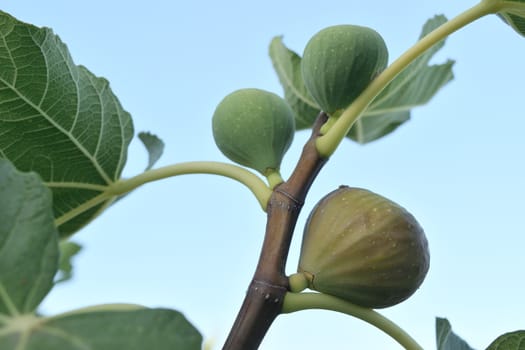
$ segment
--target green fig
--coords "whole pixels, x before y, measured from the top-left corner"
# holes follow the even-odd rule
[[[321,199],[314,208],[307,221],[304,233],[298,270],[308,279],[309,288],[344,299],[357,305],[370,308],[382,308],[391,306],[401,302],[413,294],[423,282],[429,267],[429,258],[428,244],[423,230],[414,217],[399,205],[379,195],[364,189],[342,186]]]
[[[286,102],[276,94],[258,89],[242,89],[229,94],[220,102],[215,111],[212,119],[213,135],[216,144],[223,154],[231,160],[239,164],[255,169],[265,176],[269,173],[279,169],[282,159],[292,142],[295,130],[293,112]]]
[[[333,115],[338,111],[349,106],[353,101],[381,71],[385,69],[388,62],[388,51],[385,43],[380,34],[371,28],[353,25],[338,25],[323,29],[312,37],[305,47],[301,64],[303,80],[308,91],[324,112]]]

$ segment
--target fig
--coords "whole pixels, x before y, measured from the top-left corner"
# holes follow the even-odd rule
[[[342,186],[320,200],[309,215],[305,227],[298,270],[307,278],[310,289],[341,298],[360,306],[371,308],[382,308],[392,306],[405,300],[417,290],[423,281],[429,268],[429,254],[427,240],[423,230],[414,217],[402,207],[388,199],[365,189]]]
[[[258,89],[240,89],[226,96],[218,105],[213,115],[212,122],[214,141],[222,153],[231,160],[237,163],[254,169],[265,175],[279,169],[282,159],[292,142],[295,130],[293,112],[286,102],[276,94]]]
[[[388,62],[388,52],[385,42],[378,32],[368,27],[352,25],[336,25],[321,30],[311,38],[305,47],[301,64],[301,69],[305,87],[323,111],[331,116],[350,105],[353,101],[368,85],[372,79],[385,69]]]

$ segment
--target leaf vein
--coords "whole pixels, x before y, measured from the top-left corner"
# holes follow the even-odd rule
[[[33,108],[51,124],[55,128],[68,137],[68,138],[90,161],[93,165],[97,171],[108,184],[114,183],[113,182],[102,168],[94,156],[90,154],[88,150],[69,132],[56,122],[46,112],[32,102],[25,96],[15,87],[8,82],[4,79],[0,77],[0,81],[7,85],[8,87],[18,95],[21,100]]]
[[[64,340],[75,346],[79,349],[84,350],[91,350],[91,347],[83,339],[79,337],[75,337],[74,335],[70,334],[59,328],[48,326],[50,325],[46,325],[40,329],[44,332],[56,337]]]
[[[9,58],[14,68],[15,66],[15,62],[10,50],[6,50],[9,56]],[[13,85],[16,84],[17,79],[18,77],[18,73],[16,69],[14,69],[13,84]],[[6,36],[3,36],[2,39],[5,46],[7,48],[9,47],[6,40]]]
[[[72,182],[50,181],[46,182],[44,182],[45,185],[50,188],[64,188],[85,189],[99,191],[103,192],[107,190],[109,186],[103,185],[90,183]]]

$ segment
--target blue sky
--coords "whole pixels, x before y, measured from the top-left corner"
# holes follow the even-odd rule
[[[289,259],[288,273],[296,271],[302,226],[309,211],[322,196],[342,184],[367,188],[392,199],[412,212],[427,232],[431,254],[431,269],[422,287],[405,303],[380,311],[403,327],[427,349],[435,348],[434,316],[449,318],[455,330],[475,348],[484,348],[501,333],[523,328],[524,313],[522,268],[525,264],[522,216],[525,193],[523,93],[525,41],[494,15],[480,20],[450,37],[435,59],[438,63],[450,58],[456,60],[454,81],[445,87],[429,105],[413,110],[412,120],[384,139],[364,146],[345,141],[324,168],[310,192],[296,230]],[[133,115],[136,131],[148,130],[159,135],[167,145],[159,166],[190,160],[228,160],[216,149],[211,132],[211,117],[216,105],[227,93],[240,88],[255,87],[283,94],[267,53],[271,37],[284,34],[284,43],[300,54],[311,35],[326,26],[343,23],[370,26],[383,35],[393,60],[415,41],[425,20],[439,13],[451,18],[476,2],[407,0],[370,2],[344,1],[269,1],[255,3],[229,0],[219,2],[133,1],[51,1],[5,0],[0,8],[23,21],[52,28],[66,42],[76,63],[85,65],[95,74],[106,77],[125,108]],[[264,231],[265,216],[248,190],[229,179],[205,175],[179,177],[144,186],[109,210],[74,237],[85,248],[75,261],[75,280],[54,290],[44,303],[44,311],[54,313],[96,303],[125,302],[179,309],[220,348],[234,319],[255,268]],[[400,349],[398,345],[372,327],[350,317],[326,311],[307,311],[278,318],[260,349]],[[134,140],[129,150],[129,159],[124,174],[129,177],[142,171],[148,159],[139,141]],[[289,174],[308,135],[300,131],[285,158],[282,168],[283,177]]]

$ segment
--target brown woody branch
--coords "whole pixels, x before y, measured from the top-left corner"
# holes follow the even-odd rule
[[[288,280],[285,274],[285,266],[295,225],[307,193],[316,176],[327,160],[320,157],[316,149],[315,142],[320,133],[320,129],[327,119],[327,114],[320,113],[313,127],[312,134],[304,147],[300,158],[290,178],[275,188],[270,199],[267,209],[267,222],[265,236],[257,268],[248,289],[246,296],[225,344],[222,350],[256,350],[276,317],[281,313],[284,296],[289,289]]]

